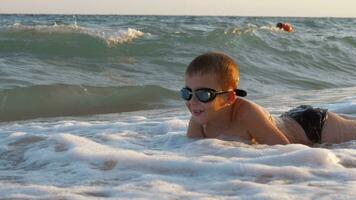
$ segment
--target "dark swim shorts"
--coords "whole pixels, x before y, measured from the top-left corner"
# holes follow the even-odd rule
[[[321,135],[324,123],[327,118],[327,109],[315,108],[311,106],[307,105],[302,105],[293,109],[292,109],[281,115],[283,117],[289,117],[295,120],[303,128],[306,135],[309,139],[311,141],[314,143],[321,143]]]

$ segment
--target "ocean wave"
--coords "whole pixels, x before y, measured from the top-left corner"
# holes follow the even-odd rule
[[[226,35],[236,35],[238,36],[248,34],[253,34],[257,31],[265,31],[278,33],[282,33],[285,32],[274,26],[270,25],[261,26],[249,23],[249,24],[246,25],[241,27],[231,27],[225,30],[224,33]]]
[[[83,53],[84,55],[89,54],[93,54],[99,50],[104,53],[110,53],[111,49],[118,47],[121,45],[128,44],[139,38],[149,34],[133,28],[112,29],[102,27],[100,28],[92,28],[80,26],[76,24],[62,25],[55,24],[51,25],[29,25],[15,24],[7,27],[2,31],[0,31],[0,52],[25,52],[43,54],[56,54],[60,55],[67,54]]]
[[[90,37],[98,38],[104,41],[109,47],[113,47],[116,45],[126,43],[131,41],[144,35],[145,33],[140,31],[133,28],[121,29],[122,30],[99,29],[89,28],[80,26],[76,23],[67,25],[59,25],[56,23],[50,26],[46,25],[40,25],[28,26],[17,23],[12,26],[10,26],[8,30],[15,32],[33,32],[53,34],[69,33],[77,33],[92,36]]]
[[[225,30],[224,33],[226,35],[237,35],[239,36],[240,35],[253,33],[252,32],[257,29],[252,28],[254,27],[246,26],[248,27],[232,27]]]
[[[0,121],[6,121],[21,120],[44,117],[69,116],[75,116],[95,114],[100,114],[135,111],[169,107],[173,105],[175,101],[180,100],[177,92],[157,86],[152,85],[146,86],[129,86],[107,87],[100,87],[76,85],[55,84],[57,85],[40,85],[10,89],[0,91]]]

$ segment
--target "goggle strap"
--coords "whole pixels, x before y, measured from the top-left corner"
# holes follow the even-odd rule
[[[239,89],[235,89],[235,94],[238,96],[243,97],[247,96],[247,92],[245,90]]]

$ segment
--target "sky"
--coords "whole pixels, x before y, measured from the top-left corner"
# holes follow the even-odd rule
[[[0,13],[20,13],[43,14],[108,14],[131,15],[207,15],[238,16],[282,16],[305,17],[351,17],[356,18],[356,0],[0,0]]]

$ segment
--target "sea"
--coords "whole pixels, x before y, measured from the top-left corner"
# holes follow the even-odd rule
[[[356,117],[356,18],[241,17],[237,16],[131,16],[109,15],[0,15],[0,199],[66,199],[70,200],[113,199],[199,199],[203,200],[224,199],[230,200],[239,199],[287,200],[292,199],[356,199],[356,140],[338,144],[325,144],[310,146],[299,144],[280,145],[246,144],[236,139],[190,139],[185,136],[190,115],[178,92],[184,85],[184,70],[194,57],[209,51],[223,52],[234,58],[241,71],[239,88],[246,90],[248,94],[246,98],[259,104],[276,116],[294,107],[304,104],[325,108],[330,111]],[[277,22],[287,22],[294,28],[294,32],[288,33],[275,28]]]

